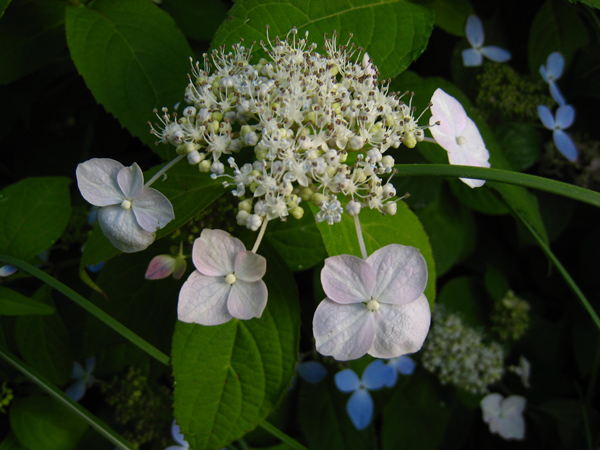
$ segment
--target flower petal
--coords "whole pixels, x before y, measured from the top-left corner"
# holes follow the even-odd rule
[[[134,198],[132,202],[132,209],[140,226],[147,231],[154,232],[162,228],[175,217],[172,205],[165,195],[154,189],[150,188],[144,188],[140,195]]]
[[[174,419],[172,424],[171,431],[172,436],[175,441],[180,445],[186,447],[184,448],[189,448],[189,446],[185,440],[183,435],[180,430],[180,428],[177,424],[175,419]]]
[[[553,139],[556,147],[566,158],[572,162],[576,161],[578,156],[578,151],[575,145],[569,135],[565,132],[561,130],[554,130],[553,135]]]
[[[323,288],[328,298],[338,303],[343,304],[356,303],[369,301],[375,284],[375,274],[371,266],[365,261],[355,256],[349,255],[340,255],[325,259],[325,265],[321,272],[321,280]]]
[[[376,390],[386,386],[389,381],[393,376],[394,369],[386,365],[383,360],[373,360],[365,369],[361,378],[363,385],[369,390]]]
[[[472,48],[468,48],[463,50],[461,54],[462,54],[463,64],[466,67],[474,67],[479,66],[483,63],[483,58],[482,54],[479,50]]]
[[[7,277],[17,272],[19,270],[15,266],[7,264],[0,267],[0,277]]]
[[[117,181],[121,190],[127,199],[133,199],[139,196],[142,192],[144,181],[143,173],[138,164],[134,162],[131,166],[122,168],[117,175]]]
[[[176,258],[170,255],[157,255],[150,261],[149,265],[145,274],[145,279],[153,280],[162,279],[167,277],[173,273],[177,261]]]
[[[357,374],[351,369],[345,369],[335,374],[334,379],[336,386],[340,391],[345,393],[354,391],[360,387],[360,380]]]
[[[503,438],[508,440],[509,439],[523,440],[525,436],[525,421],[523,415],[518,415],[516,416],[506,416],[493,419],[490,423],[490,431],[497,433]]]
[[[480,405],[483,415],[483,421],[488,424],[492,419],[498,417],[500,414],[501,407],[501,403],[503,399],[502,395],[497,393],[493,393],[488,395],[481,400]]]
[[[227,301],[231,288],[225,281],[223,277],[216,277],[206,276],[195,270],[183,285],[179,293],[178,310],[178,319],[184,322],[193,323],[198,323],[204,325],[219,325],[229,321],[232,317],[227,308]]]
[[[418,299],[411,303],[404,305],[392,305],[381,303],[379,310],[374,313],[375,337],[373,344],[368,353],[377,358],[394,358],[403,354],[414,353],[421,348],[429,330],[431,318],[430,308],[426,297],[422,294]]]
[[[474,15],[470,15],[467,20],[465,31],[466,37],[468,41],[472,47],[479,47],[483,45],[484,41],[484,32],[483,27],[481,21],[478,17]]]
[[[96,365],[96,361],[94,356],[90,356],[86,361],[85,366],[86,373],[89,375],[90,374],[94,371]]]
[[[235,266],[235,260],[238,254],[246,250],[244,246],[240,240],[233,237],[228,233],[222,230],[218,230],[203,229],[200,238],[196,239],[193,245],[192,255],[192,259],[196,268],[202,273],[209,276],[225,276],[234,272]]]
[[[372,347],[375,336],[375,331],[372,313],[368,311],[365,305],[361,303],[349,304],[339,304],[327,298],[320,303],[315,312],[313,320],[313,331],[316,342],[317,351],[323,355],[330,356],[342,361],[360,358]]]
[[[231,287],[231,291],[227,303],[227,307],[230,314],[237,319],[246,320],[253,318],[260,318],[267,304],[268,293],[266,285],[262,280],[252,282],[248,282],[238,279]]]
[[[183,275],[185,272],[187,268],[187,263],[184,257],[175,257],[176,261],[173,273],[173,278],[176,279],[180,279]]]
[[[548,56],[547,61],[547,74],[555,80],[559,79],[562,76],[564,68],[564,58],[560,52],[553,52]]]
[[[117,161],[106,158],[94,158],[78,165],[76,171],[76,175],[78,187],[84,199],[93,205],[98,206],[105,206],[119,204],[126,198],[117,183],[117,176],[120,170],[125,167]]]
[[[556,83],[555,82],[551,80],[549,84],[550,91],[552,98],[556,101],[559,106],[562,106],[566,104],[566,102]]]
[[[428,276],[426,263],[418,248],[396,244],[391,244],[377,250],[367,258],[367,262],[373,269],[375,273],[375,286],[372,294],[373,298],[380,302],[398,305],[410,303],[418,298],[424,291]]]
[[[317,361],[307,361],[305,362],[300,362],[297,364],[296,371],[301,378],[310,383],[313,384],[319,383],[326,376],[327,372],[326,368],[322,364]]]
[[[430,132],[435,139],[443,148],[449,152],[456,150],[458,146],[457,139],[462,133],[467,124],[468,117],[461,103],[438,87],[431,98],[432,107],[431,105],[432,116],[430,119]],[[440,125],[433,125],[437,123],[438,121]]]
[[[98,218],[99,224],[104,234],[115,247],[121,251],[128,253],[137,252],[145,249],[155,240],[155,233],[146,231],[140,227],[131,209],[125,209],[118,205],[112,205],[101,208],[98,213]]]
[[[538,115],[543,124],[546,129],[554,130],[555,126],[555,122],[554,117],[546,105],[538,105]]]
[[[263,278],[266,272],[266,259],[262,256],[250,251],[243,251],[237,254],[235,261],[234,272],[237,278],[247,282],[252,282],[257,281]]]
[[[357,389],[351,396],[347,404],[346,410],[354,426],[359,430],[363,430],[371,423],[374,407],[372,397],[366,389]]]
[[[72,373],[70,377],[72,379],[80,379],[84,377],[85,373],[85,371],[83,367],[80,363],[76,362],[74,362]]]
[[[400,374],[407,375],[411,375],[414,371],[416,366],[414,361],[411,357],[404,355],[397,358],[394,365],[396,369]]]
[[[556,126],[563,130],[569,128],[573,124],[575,116],[575,109],[570,105],[563,105],[558,108],[556,112]]]
[[[507,61],[511,59],[511,53],[506,50],[496,46],[486,46],[481,48],[482,55],[495,62],[502,63]]]
[[[74,401],[77,402],[83,397],[86,391],[86,384],[84,379],[79,379],[70,386],[65,390],[66,395]]]
[[[505,416],[509,416],[518,415],[522,414],[525,409],[526,405],[526,400],[524,397],[516,395],[511,395],[502,401],[501,408]]]

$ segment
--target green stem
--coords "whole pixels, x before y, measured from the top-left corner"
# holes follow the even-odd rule
[[[296,450],[308,450],[308,449],[289,436],[284,433],[274,426],[268,422],[264,420],[259,426],[291,447]]]
[[[16,267],[21,270],[30,274],[44,282],[63,294],[101,321],[142,350],[163,364],[168,366],[170,361],[169,356],[165,354],[155,347],[130,330],[104,311],[61,282],[39,269],[19,259],[4,255],[0,255],[0,260]]]
[[[359,219],[359,214],[355,214],[353,217],[358,240],[362,256],[362,257],[365,261],[368,257],[368,253],[367,253],[365,244]]]
[[[151,186],[159,177],[174,165],[186,156],[187,155],[178,155],[172,160],[163,167],[153,176],[145,183],[144,187],[147,188]]]
[[[264,236],[267,227],[268,221],[267,217],[265,216],[263,220],[263,222],[256,240],[254,245],[251,251],[252,253],[256,253]]]
[[[579,299],[599,331],[600,331],[600,319],[583,293],[569,274],[545,242],[523,216],[513,209],[514,215],[521,220],[521,221],[530,232],[535,239],[542,250],[558,270],[561,274],[571,289]]]
[[[600,207],[600,193],[576,186],[542,177],[506,170],[466,166],[459,166],[443,164],[404,164],[394,166],[398,171],[398,176],[443,176],[467,178],[481,179],[505,183],[544,191],[581,201],[595,206]]]
[[[0,347],[0,357],[22,373],[59,402],[69,408],[72,412],[80,417],[114,445],[123,450],[133,450],[136,449],[107,425],[80,405],[72,400],[62,391],[49,382],[46,378],[17,358],[10,352]]]

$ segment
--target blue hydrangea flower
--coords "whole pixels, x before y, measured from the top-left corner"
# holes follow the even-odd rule
[[[387,366],[391,368],[391,373],[390,378],[385,385],[390,388],[396,385],[398,377],[398,373],[405,375],[411,375],[414,371],[416,366],[414,360],[408,356],[404,355],[400,357],[391,359],[387,362]]]
[[[374,407],[372,398],[368,391],[380,389],[388,384],[390,380],[392,369],[381,360],[375,360],[368,365],[364,371],[361,379],[359,379],[356,373],[350,369],[342,370],[335,375],[335,384],[340,391],[346,393],[353,392],[347,404],[346,410],[354,426],[359,430],[365,429],[371,423]]]
[[[177,424],[174,418],[171,429],[171,433],[173,438],[179,445],[169,446],[164,450],[183,450],[190,449],[189,444],[185,440],[183,435],[180,430],[179,426]]]
[[[87,389],[93,385],[94,379],[92,373],[95,367],[95,358],[92,356],[86,360],[85,369],[79,362],[74,362],[73,373],[72,371],[71,379],[77,380],[73,384],[66,389],[66,395],[70,397],[73,401],[78,402],[84,395]]]
[[[578,151],[574,143],[568,134],[564,130],[570,127],[574,121],[575,113],[575,109],[570,105],[563,105],[558,108],[554,117],[546,105],[538,105],[538,114],[544,126],[548,129],[553,131],[553,139],[556,147],[566,158],[572,162],[576,161],[578,156]]]
[[[463,50],[462,55],[464,66],[468,67],[479,66],[483,63],[483,55],[494,62],[506,62],[511,58],[511,54],[506,50],[496,46],[483,46],[485,36],[482,24],[479,18],[474,15],[470,15],[467,21],[465,31],[467,39],[472,48]]]
[[[7,277],[17,272],[18,270],[15,266],[8,264],[0,267],[0,277]]]
[[[539,70],[541,75],[545,82],[549,84],[550,92],[553,99],[561,106],[565,105],[566,103],[556,83],[556,81],[562,76],[564,68],[564,59],[561,53],[557,52],[553,52],[548,56],[546,64],[541,66]]]
[[[307,361],[305,362],[299,362],[296,367],[296,371],[299,376],[304,380],[312,384],[316,384],[323,380],[327,373],[326,368],[320,363],[316,361]]]

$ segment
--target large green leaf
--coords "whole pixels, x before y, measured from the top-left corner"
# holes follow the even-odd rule
[[[268,416],[288,387],[294,374],[298,350],[299,328],[299,313],[298,296],[291,273],[273,251],[267,251],[264,242],[260,250],[267,258],[267,273],[264,279],[268,287],[269,299],[261,318],[244,321],[234,319],[220,326],[205,326],[178,322],[174,333],[172,356],[175,381],[175,416],[187,441],[194,450],[218,449],[238,438],[254,428]]]
[[[575,7],[566,2],[551,0],[547,0],[539,10],[532,23],[528,45],[529,59],[529,68],[532,75],[538,77],[540,65],[545,64],[549,54],[556,51],[560,51],[566,59],[566,64],[569,64],[576,50],[586,47],[589,42],[589,37],[585,23],[579,16]]]
[[[215,35],[212,46],[229,45],[239,42],[242,37],[247,42],[267,40],[265,25],[270,25],[269,36],[272,40],[276,34],[283,38],[294,25],[299,31],[299,35],[303,36],[305,31],[310,31],[309,39],[322,45],[324,32],[331,37],[334,30],[339,34],[338,44],[346,44],[350,33],[354,33],[353,42],[365,49],[378,67],[382,78],[393,77],[408,67],[425,49],[433,27],[433,12],[430,6],[404,0],[341,0],[319,1],[293,0],[246,0],[237,2],[229,13],[229,19],[223,23]]]
[[[417,217],[403,202],[398,202],[398,212],[392,216],[383,216],[379,211],[363,209],[360,214],[360,221],[367,252],[370,254],[382,247],[394,243],[416,247],[420,250],[426,261],[429,275],[425,293],[432,307],[435,299],[435,289],[436,271],[429,239]],[[321,233],[329,256],[334,256],[342,254],[348,254],[361,257],[361,254],[353,218],[343,213],[341,222],[331,226],[324,222],[318,223],[318,228]]]
[[[173,205],[175,217],[166,227],[157,232],[157,240],[172,232],[183,225],[218,198],[224,191],[222,184],[212,179],[207,175],[198,172],[197,166],[192,166],[183,161],[169,169],[167,179],[163,181],[158,180],[151,186],[167,196]],[[108,260],[120,253],[108,240],[97,225],[92,232],[85,246],[81,263],[82,267]],[[145,179],[148,179],[160,169],[155,168],[145,173]]]
[[[169,13],[186,36],[191,39],[203,41],[210,41],[221,23],[225,20],[228,9],[227,3],[221,1],[199,2],[196,0],[163,0],[161,4],[162,9]]]
[[[325,248],[319,231],[316,226],[315,218],[310,209],[306,206],[304,216],[299,220],[290,217],[286,222],[275,220],[270,223],[267,230],[266,238],[280,254],[290,268],[295,271],[304,270],[314,266],[324,260],[327,256],[327,252]]]
[[[152,110],[165,106],[171,108],[182,99],[188,81],[186,75],[190,69],[189,61],[192,51],[182,33],[175,25],[173,19],[156,5],[146,0],[99,0],[89,3],[88,7],[68,7],[66,17],[67,41],[73,61],[95,98],[133,134],[149,145],[157,140],[149,132],[148,121],[154,121]]]
[[[27,450],[18,440],[15,435],[11,431],[4,439],[0,445],[0,450]]]
[[[44,303],[34,300],[8,288],[0,287],[0,315],[10,315],[14,316],[21,315],[43,315],[52,314],[55,310],[53,307]]]
[[[54,312],[51,316],[22,316],[17,319],[15,334],[17,346],[25,361],[44,375],[53,383],[60,386],[64,385],[68,380],[73,368],[73,358],[71,350],[68,331],[58,312]],[[34,298],[50,305],[53,303],[50,294],[50,290],[46,285],[36,293]]]
[[[8,8],[0,24],[0,84],[10,83],[22,77],[55,61],[68,59],[68,53],[65,40],[64,27],[66,2],[51,0],[18,1]],[[0,1],[0,18],[10,2],[6,1]]]
[[[30,259],[51,246],[62,234],[68,222],[71,213],[70,198],[68,186],[72,180],[62,177],[45,177],[41,178],[27,178],[0,191],[0,253],[26,260]]]
[[[21,444],[29,450],[72,450],[76,448],[77,444],[87,427],[87,423],[77,416],[71,413],[67,407],[47,396],[36,395],[16,400],[11,406],[10,413],[11,427]]]
[[[308,447],[312,450],[371,450],[377,448],[375,431],[373,425],[359,432],[350,421],[346,408],[349,396],[338,391],[333,382],[332,377],[328,377],[314,386],[303,382],[300,391],[298,411],[300,427],[307,440]]]
[[[470,14],[473,14],[473,8],[467,0],[436,0],[433,4],[435,15],[435,24],[445,31],[454,35],[464,37],[465,35],[465,28],[467,19]]]
[[[396,389],[389,401],[384,407],[382,415],[383,420],[382,431],[382,450],[394,450],[402,448],[418,450],[430,450],[437,449],[442,442],[451,411],[447,404],[441,400],[438,392],[430,377],[415,374],[410,378],[410,382],[401,389]]]

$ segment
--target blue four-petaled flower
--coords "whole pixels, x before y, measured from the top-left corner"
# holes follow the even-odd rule
[[[386,365],[383,360],[375,360],[368,365],[364,371],[360,379],[352,369],[346,369],[339,372],[335,375],[335,384],[340,391],[347,393],[353,392],[347,404],[346,410],[354,426],[359,430],[365,429],[371,423],[374,409],[373,399],[369,393],[369,391],[380,389],[389,384],[392,374],[391,367]]]
[[[410,375],[414,372],[415,368],[415,363],[413,359],[406,355],[402,355],[402,356],[388,360],[387,365],[391,370],[390,377],[386,383],[386,387],[394,387],[397,381],[398,377],[398,373],[405,375]]]
[[[562,76],[564,68],[564,59],[561,53],[557,52],[553,52],[548,56],[546,64],[541,66],[539,70],[541,75],[545,82],[549,84],[550,92],[552,97],[560,107],[566,104],[566,103],[556,83],[556,81]]]
[[[75,382],[66,389],[66,395],[70,397],[73,401],[78,402],[84,395],[87,389],[92,386],[94,382],[94,378],[92,375],[96,362],[93,355],[86,360],[85,369],[79,362],[74,362],[74,365],[71,377]]]
[[[466,49],[462,51],[463,64],[467,67],[480,66],[483,61],[483,56],[495,62],[507,62],[511,57],[510,52],[497,46],[483,46],[485,35],[481,21],[476,15],[470,15],[467,21],[465,31],[467,39],[472,48]]]
[[[574,121],[575,113],[575,109],[570,105],[559,106],[554,116],[545,105],[538,105],[538,114],[544,126],[548,129],[553,131],[553,141],[558,150],[569,160],[573,162],[577,160],[578,155],[578,151],[574,143],[569,135],[564,130],[570,127]]]

